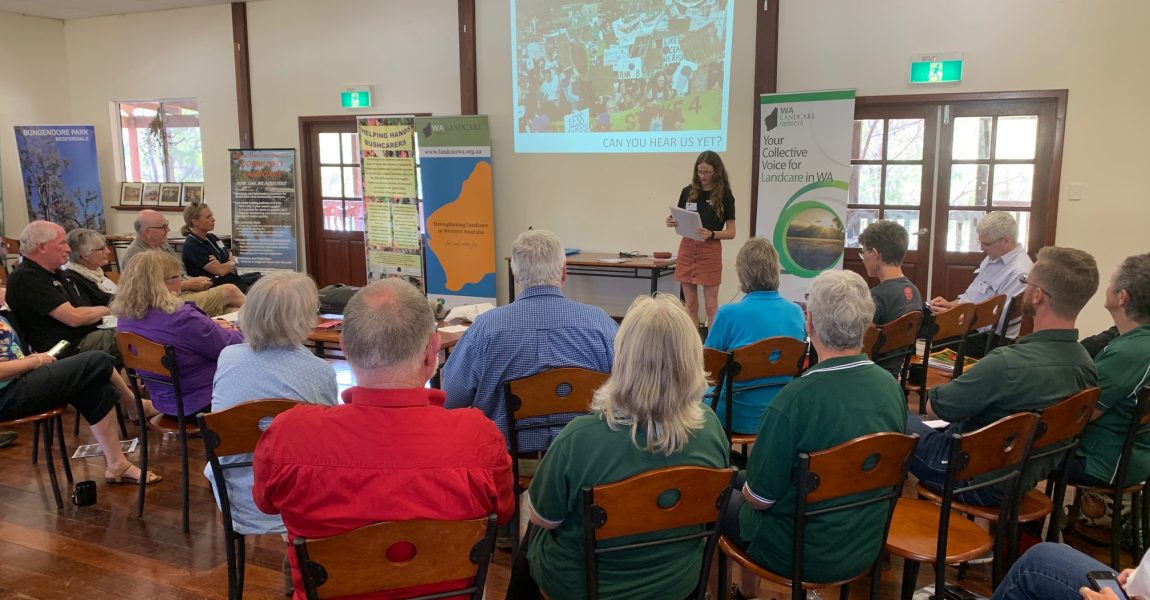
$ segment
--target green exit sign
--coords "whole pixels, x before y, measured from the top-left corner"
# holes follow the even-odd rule
[[[942,53],[931,55],[917,55],[913,57],[910,66],[910,83],[928,84],[933,83],[961,82],[963,69],[962,53]]]
[[[341,107],[347,109],[372,107],[372,95],[370,89],[355,89],[341,92]]]

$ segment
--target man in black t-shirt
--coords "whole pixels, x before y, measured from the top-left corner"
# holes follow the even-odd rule
[[[71,345],[64,355],[87,350],[99,350],[120,357],[114,339],[114,329],[97,329],[103,317],[112,314],[108,306],[86,306],[87,302],[74,283],[64,277],[59,268],[67,262],[69,247],[64,229],[58,225],[45,221],[33,221],[23,229],[20,239],[21,254],[25,258],[9,277],[7,302],[20,327],[20,334],[35,352],[45,352],[61,340],[68,340]]]
[[[888,323],[910,312],[923,310],[923,303],[918,289],[904,274],[901,268],[909,243],[909,235],[904,227],[894,221],[880,220],[869,225],[859,236],[860,254],[868,275],[879,280],[879,284],[871,289],[871,295],[875,305],[874,321],[877,326]],[[901,357],[886,361],[880,361],[879,364],[897,376],[902,363]]]

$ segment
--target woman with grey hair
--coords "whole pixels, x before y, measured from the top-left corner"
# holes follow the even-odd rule
[[[736,268],[741,290],[745,295],[741,302],[720,306],[705,343],[706,347],[726,352],[772,337],[789,337],[802,341],[807,338],[802,308],[778,294],[780,271],[779,255],[768,238],[752,238],[745,243],[737,255]],[[779,390],[792,380],[791,376],[751,380],[736,384],[731,423],[732,433],[754,434],[763,414]],[[724,392],[716,408],[720,421],[725,424],[729,401]],[[708,392],[708,397],[713,391],[712,387]]]
[[[118,289],[117,284],[105,275],[103,267],[109,263],[109,252],[106,239],[98,232],[90,229],[78,228],[67,233],[67,240],[70,247],[69,260],[64,266],[66,277],[74,284],[75,288],[81,295],[85,306],[108,306]]]
[[[245,336],[244,343],[225,347],[220,353],[214,378],[211,409],[214,413],[248,401],[272,398],[280,398],[315,404],[335,405],[339,396],[333,367],[302,346],[315,323],[318,310],[318,293],[315,283],[306,275],[293,272],[274,272],[264,276],[251,287],[239,316],[239,325]],[[287,532],[279,515],[268,515],[256,509],[251,492],[253,481],[252,471],[250,467],[225,470],[235,532],[246,535]],[[249,455],[222,458],[221,463],[252,461]],[[208,464],[204,475],[216,486]]]

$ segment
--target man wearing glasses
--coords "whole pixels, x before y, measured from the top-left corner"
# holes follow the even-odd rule
[[[195,302],[198,307],[210,316],[215,316],[229,312],[242,306],[245,296],[234,284],[226,284],[211,288],[211,279],[204,277],[187,277],[185,272],[181,272],[180,298],[187,301]],[[166,218],[158,211],[146,209],[139,212],[134,223],[136,238],[120,258],[121,270],[125,268],[130,260],[138,253],[153,250],[166,252],[176,257],[183,264],[182,260],[168,242],[169,225]]]
[[[1018,241],[1018,224],[1010,214],[1002,211],[991,211],[977,223],[976,228],[981,248],[986,255],[975,272],[976,277],[969,287],[952,302],[938,296],[930,301],[930,309],[935,314],[946,311],[963,302],[978,303],[999,295],[1005,295],[1008,300],[1023,291],[1023,285],[1018,278],[1031,270],[1033,263]],[[965,347],[977,350],[976,355],[981,353],[986,341],[984,333],[979,336],[972,336]],[[1013,339],[1018,337],[1021,320],[1011,324],[1006,336]],[[1006,318],[1005,311],[1002,318]]]
[[[971,432],[1012,414],[1046,408],[1085,388],[1098,385],[1098,375],[1089,354],[1079,343],[1075,324],[1077,315],[1097,290],[1100,276],[1094,258],[1082,250],[1053,247],[1044,247],[1038,254],[1038,260],[1029,273],[1016,277],[1016,283],[1023,288],[1022,311],[1033,319],[1034,332],[1021,338],[1013,345],[996,348],[953,381],[930,389],[929,400],[935,414],[951,423],[942,431],[937,431],[924,424],[917,415],[908,414],[907,432],[920,435],[910,469],[925,485],[941,490],[949,455],[950,434]],[[992,505],[1001,502],[1001,490],[993,487],[969,491],[960,500],[971,504]],[[1051,457],[1026,472],[1030,479],[1021,483],[1026,490],[1047,475],[1054,465]]]

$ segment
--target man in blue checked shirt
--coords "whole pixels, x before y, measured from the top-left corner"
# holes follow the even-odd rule
[[[462,337],[451,353],[442,373],[442,386],[447,395],[446,408],[476,407],[495,423],[507,439],[506,382],[554,368],[579,367],[606,373],[610,371],[613,359],[613,344],[618,324],[602,309],[565,299],[562,290],[566,277],[564,248],[558,237],[550,231],[537,229],[523,232],[515,240],[511,255],[511,267],[517,286],[522,290],[512,303],[489,311],[480,316]],[[562,427],[532,429],[519,433],[520,452],[545,451]]]

